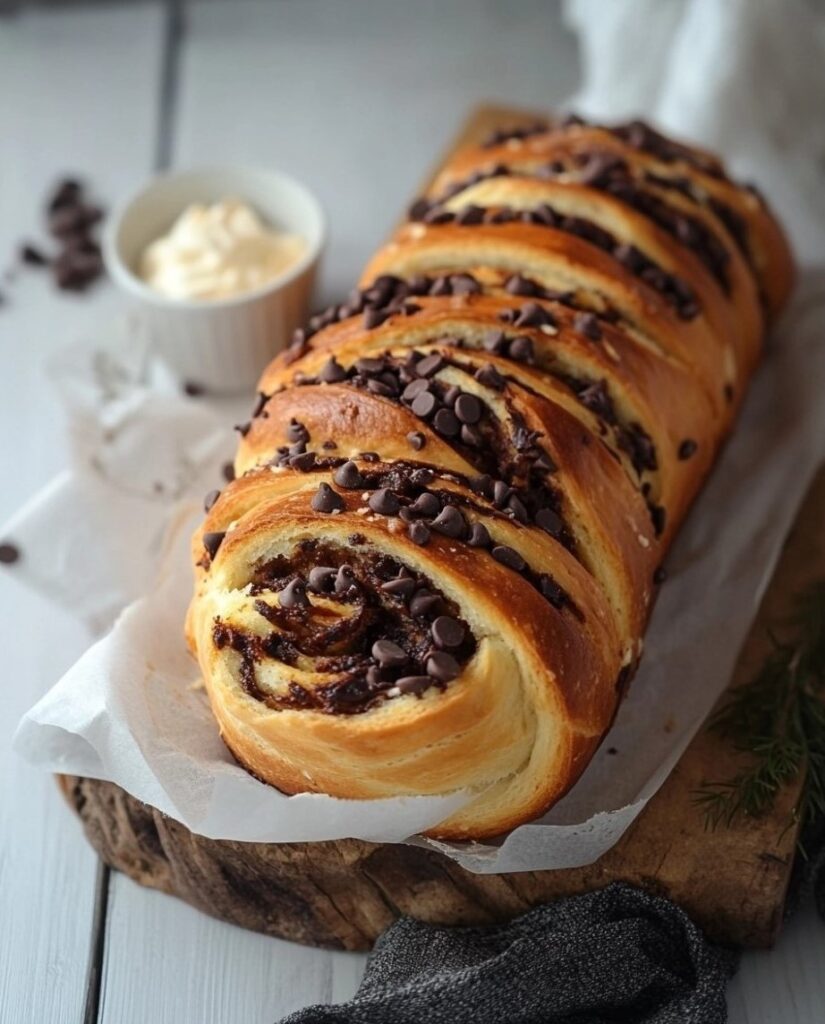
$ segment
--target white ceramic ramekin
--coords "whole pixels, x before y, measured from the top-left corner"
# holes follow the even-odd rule
[[[280,172],[250,168],[215,167],[159,176],[135,195],[109,220],[103,241],[104,261],[113,279],[138,303],[138,312],[158,352],[184,382],[202,387],[212,393],[235,393],[253,388],[267,362],[288,343],[294,330],[307,319],[314,280],[325,239],[325,220],[319,201],[302,185]],[[302,259],[264,287],[232,298],[212,300],[185,300],[168,298],[155,292],[138,277],[135,269],[146,246],[167,232],[182,211],[193,202],[212,203],[231,197],[248,202],[271,227],[300,235],[308,243]]]

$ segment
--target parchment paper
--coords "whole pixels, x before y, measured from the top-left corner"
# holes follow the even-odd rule
[[[14,572],[76,611],[102,638],[22,720],[15,740],[18,751],[46,769],[109,779],[205,836],[253,841],[294,841],[346,837],[399,842],[450,814],[469,796],[352,802],[315,795],[287,797],[249,777],[223,748],[181,633],[191,583],[187,546],[203,493],[218,484],[218,468],[235,447],[229,426],[244,410],[181,398],[176,383],[143,345],[138,324],[124,319],[95,340],[67,351],[53,369],[72,424],[73,466],[3,528],[26,552]],[[577,786],[543,820],[520,827],[498,844],[432,844],[471,870],[485,872],[571,867],[591,862],[614,844],[668,775],[726,683],[813,471],[825,457],[825,274],[808,268],[755,381],[736,431],[667,560],[668,574],[648,633],[643,663],[610,734]],[[755,70],[754,53],[771,33],[802,32],[799,46],[810,46],[814,25],[790,26],[759,1],[747,6],[691,2],[674,6],[634,2],[613,7],[616,23],[586,15],[589,2],[568,4],[569,18],[586,26],[585,57],[589,61],[607,45],[602,33],[649,8],[650,30],[672,59],[661,64],[659,79],[636,83],[613,47],[612,72],[593,74],[577,108],[606,117],[642,110],[722,150],[769,193],[794,198],[784,212],[798,248],[807,258],[825,251],[819,198],[810,192],[810,164],[823,137],[815,124],[794,153],[781,157],[772,139],[771,108],[732,129],[729,97],[742,98],[741,77]],[[694,65],[709,67],[727,40],[726,80],[697,74]],[[798,85],[776,75],[771,87],[791,93]]]

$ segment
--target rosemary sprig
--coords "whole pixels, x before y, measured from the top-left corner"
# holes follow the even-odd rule
[[[742,815],[756,817],[771,809],[781,788],[804,773],[804,782],[787,826],[799,821],[804,825],[825,814],[825,580],[814,583],[796,598],[791,616],[783,625],[786,640],[771,634],[773,648],[754,680],[732,690],[727,699],[710,720],[710,728],[733,743],[736,750],[748,758],[741,770],[727,780],[703,783],[695,797],[703,808],[707,827],[728,826]]]

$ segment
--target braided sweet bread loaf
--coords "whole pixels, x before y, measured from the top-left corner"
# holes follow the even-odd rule
[[[313,791],[360,799],[470,789],[475,797],[430,834],[451,839],[492,837],[542,813],[576,781],[608,728],[637,661],[664,554],[729,429],[759,355],[766,323],[786,301],[794,269],[782,232],[755,191],[732,184],[714,157],[667,140],[640,123],[601,129],[575,120],[502,132],[450,159],[393,239],[375,255],[348,301],[315,317],[264,373],[251,421],[241,426],[234,482],[208,500],[208,516],[193,540],[197,582],[186,628],[224,738],[241,765],[285,792]]]

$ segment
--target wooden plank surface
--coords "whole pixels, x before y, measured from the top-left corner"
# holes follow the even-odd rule
[[[82,297],[55,294],[44,272],[27,271],[11,283],[4,279],[22,238],[42,237],[41,208],[47,190],[62,172],[87,175],[104,203],[121,196],[143,178],[150,168],[155,127],[160,15],[157,3],[136,7],[55,12],[29,11],[0,20],[0,289],[7,299],[0,309],[0,411],[3,442],[0,446],[0,520],[9,515],[66,464],[62,414],[43,376],[43,359],[107,315],[119,300],[106,287]],[[83,650],[88,640],[74,619],[14,583],[11,571],[0,574],[1,627],[4,669],[0,698],[0,1017],[2,1024],[61,1024],[82,1020],[95,892],[96,859],[74,821],[66,821],[65,809],[51,779],[22,763],[8,748],[16,720]]]
[[[554,105],[574,83],[576,45],[560,29],[556,9],[536,3],[520,5],[462,0],[449,4],[398,5],[307,0],[292,4],[230,1],[192,8],[181,73],[181,98],[171,149],[177,164],[220,158],[258,160],[291,169],[323,193],[335,236],[325,274],[326,297],[348,282],[455,129],[458,112],[487,97],[538,108]],[[161,17],[155,3],[132,8],[35,12],[0,24],[0,254],[32,223],[41,189],[51,176],[75,164],[106,185],[105,198],[123,194],[148,171],[162,60]],[[6,1024],[81,1020],[95,862],[51,783],[8,757],[6,737],[19,711],[71,661],[84,642],[76,626],[47,605],[0,577],[7,672],[0,708],[0,1022]],[[112,880],[101,1019],[119,1024],[152,1020],[161,1024],[269,1024],[296,1005],[345,998],[356,986],[363,957],[318,952],[244,933],[120,877]],[[21,311],[0,310],[0,339],[7,372],[0,376],[0,412],[4,434],[26,439],[0,448],[0,511],[10,513],[64,461],[60,422],[40,374],[41,357],[99,318],[90,301],[55,302],[34,278],[13,293]],[[732,1024],[821,1024],[825,995],[823,927],[810,908],[787,926],[775,952],[747,955],[729,991]],[[104,291],[93,303],[116,301]]]

